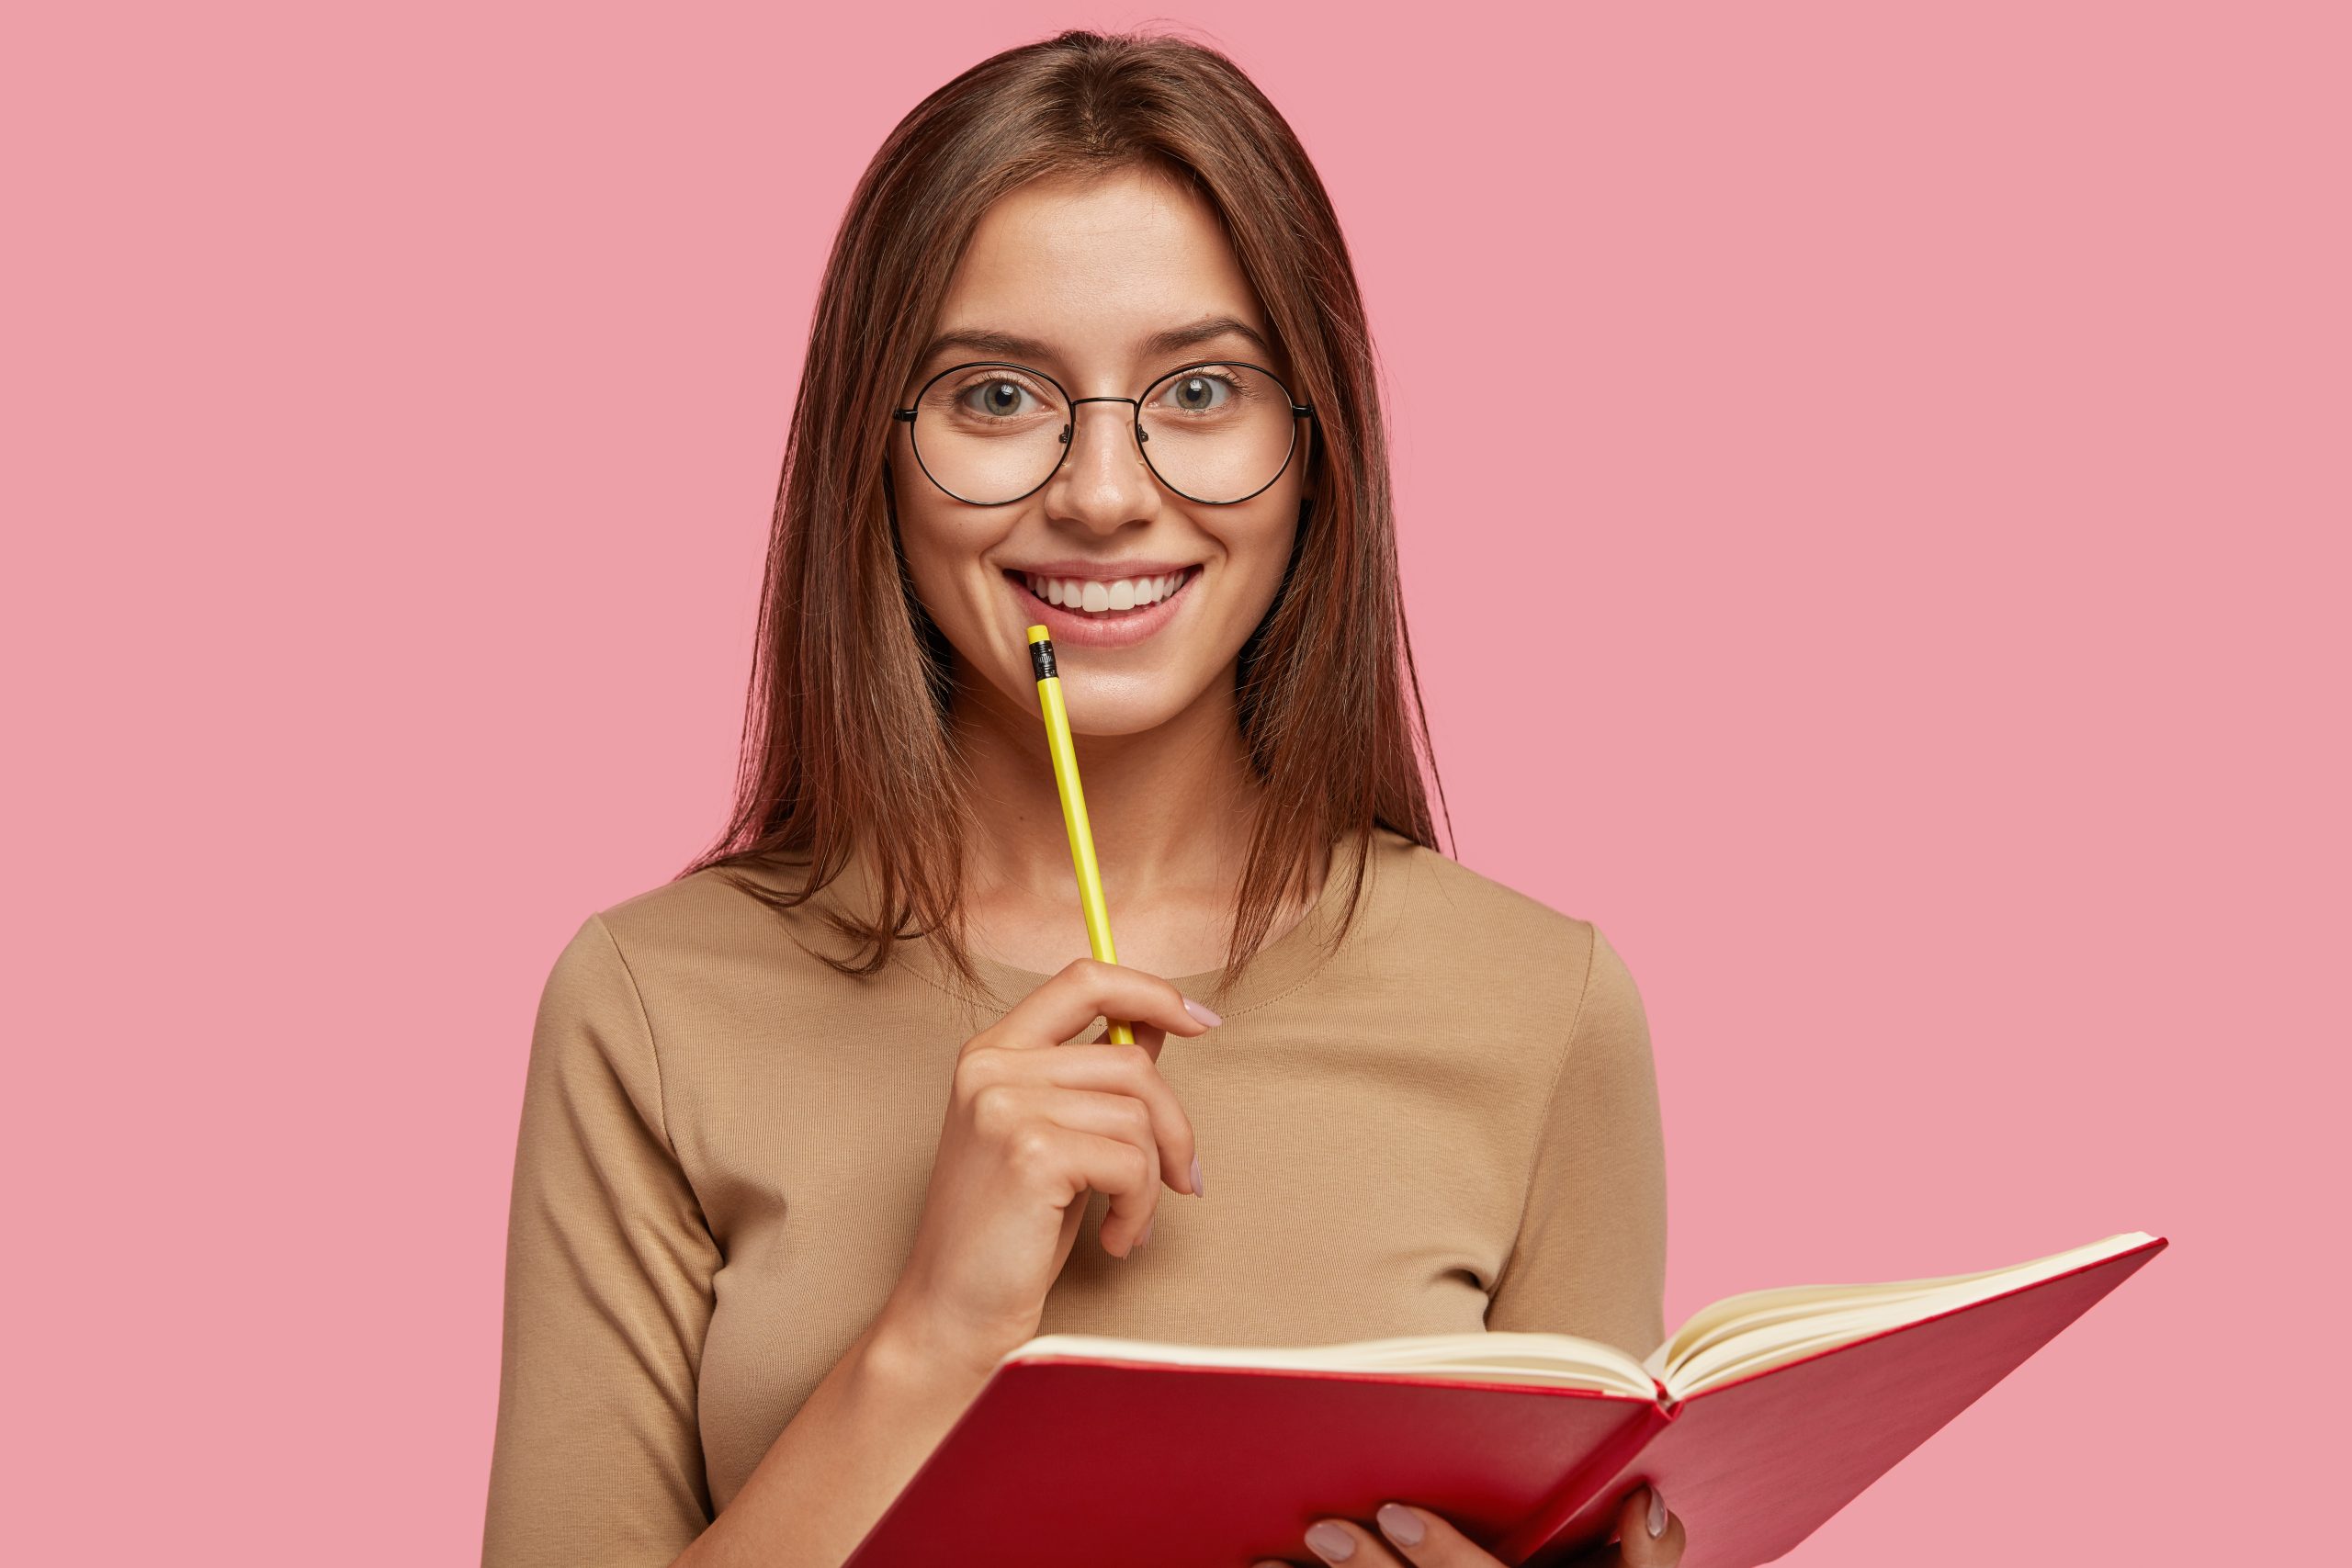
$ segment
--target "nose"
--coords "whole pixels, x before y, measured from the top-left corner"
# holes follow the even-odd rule
[[[1132,401],[1119,398],[1076,400],[1070,411],[1070,446],[1046,497],[1049,509],[1095,526],[1112,527],[1146,513],[1157,504],[1159,485],[1141,452]]]

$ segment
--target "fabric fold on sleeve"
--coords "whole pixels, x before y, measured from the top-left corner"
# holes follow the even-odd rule
[[[483,1568],[664,1568],[707,1527],[712,1516],[697,1420],[697,1376],[720,1253],[667,1133],[657,1046],[628,962],[603,919],[591,914],[554,962],[534,1023],[513,1177],[505,1264],[501,1380],[482,1548]]]

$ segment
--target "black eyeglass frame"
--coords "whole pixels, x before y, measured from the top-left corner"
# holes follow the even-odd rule
[[[927,479],[944,493],[964,504],[990,507],[1013,504],[1042,490],[1058,471],[1074,445],[1077,405],[1089,402],[1125,402],[1134,410],[1130,423],[1138,452],[1157,481],[1175,494],[1198,505],[1237,505],[1252,499],[1280,479],[1297,452],[1296,421],[1303,415],[1319,435],[1319,421],[1312,406],[1297,402],[1281,378],[1268,367],[1231,358],[1194,361],[1165,373],[1148,385],[1139,398],[1100,397],[1073,399],[1059,380],[1030,366],[1008,361],[968,362],[946,367],[926,380],[915,394],[915,407],[892,409],[893,419],[910,424],[910,445]],[[1062,449],[1051,469],[1032,490],[1002,502],[972,502],[949,490],[928,468],[912,431],[924,394],[941,378],[972,368],[1006,368],[1020,371],[1053,387],[1062,398],[1069,415],[1058,439]],[[1245,367],[1263,374],[1282,393],[1292,412],[1292,434],[1284,458],[1272,476],[1259,488],[1233,501],[1211,502],[1179,490],[1153,465],[1148,449],[1148,434],[1141,423],[1140,412],[1144,400],[1161,385],[1193,371],[1221,367]]]

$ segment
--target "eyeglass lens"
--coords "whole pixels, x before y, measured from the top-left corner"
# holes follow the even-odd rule
[[[949,494],[974,504],[999,504],[1032,493],[1052,475],[1074,433],[1073,410],[1052,383],[1034,372],[1001,366],[962,367],[933,380],[919,397],[910,435],[924,470]],[[1192,367],[1155,383],[1144,395],[1138,415],[1145,457],[1162,481],[1180,494],[1203,502],[1224,503],[1245,499],[1270,485],[1287,464],[1296,430],[1289,394],[1270,374],[1244,365],[1208,365]]]

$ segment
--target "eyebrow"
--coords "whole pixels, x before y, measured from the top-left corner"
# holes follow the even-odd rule
[[[1042,359],[1053,357],[1055,351],[1044,342],[1016,334],[984,329],[960,329],[938,333],[924,350],[919,364],[927,365],[950,350],[966,350],[1012,358]],[[1140,345],[1144,356],[1155,359],[1225,335],[1237,335],[1246,339],[1271,358],[1272,351],[1263,335],[1232,316],[1212,316],[1183,326],[1163,330],[1146,338]]]

